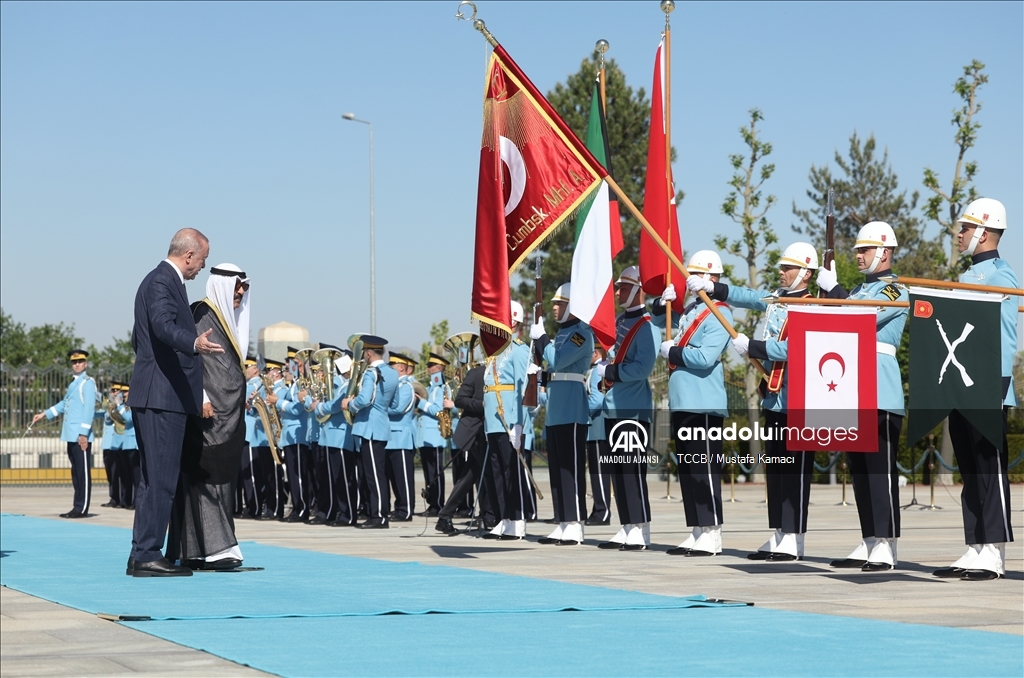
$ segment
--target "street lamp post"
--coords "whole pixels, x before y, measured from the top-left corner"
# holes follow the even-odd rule
[[[356,118],[353,112],[342,113],[342,119],[369,125],[369,178],[370,200],[370,331],[372,335],[376,333],[375,273],[375,237],[374,204],[373,137],[373,131],[372,122]]]

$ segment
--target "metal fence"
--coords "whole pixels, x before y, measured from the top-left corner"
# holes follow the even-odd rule
[[[0,362],[0,482],[7,484],[23,483],[40,484],[67,484],[71,483],[70,462],[66,453],[66,444],[60,440],[61,419],[42,420],[29,429],[33,415],[46,409],[61,401],[73,376],[70,367],[58,364],[42,367],[30,364],[16,368]],[[111,381],[127,382],[131,378],[132,366],[98,365],[87,372],[97,382],[97,396],[101,398],[109,394]],[[98,417],[94,419],[93,474],[95,481],[105,481],[102,462],[103,411],[98,400],[97,405]]]

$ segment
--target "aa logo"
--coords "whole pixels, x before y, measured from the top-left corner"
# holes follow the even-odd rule
[[[624,453],[628,454],[645,453],[648,443],[648,432],[645,425],[641,422],[633,420],[621,420],[610,430],[609,439],[611,446],[611,453]]]

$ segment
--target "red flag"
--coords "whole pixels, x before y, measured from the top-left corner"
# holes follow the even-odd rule
[[[877,425],[877,370],[876,317],[873,309],[827,307],[810,309],[790,308],[788,314],[788,423],[787,449],[792,451],[815,450],[858,452],[875,452],[878,448]]]
[[[472,307],[472,316],[480,322],[482,346],[488,356],[504,350],[511,334],[509,276],[563,221],[574,213],[588,195],[599,186],[606,172],[500,45],[491,55],[484,101],[484,117],[479,177]]]
[[[652,91],[652,101],[643,215],[663,240],[670,245],[674,254],[682,261],[682,253],[675,200],[674,182],[671,178],[671,168],[666,155],[666,135],[664,114],[663,81],[664,66],[663,59],[664,41],[657,50]],[[640,232],[639,263],[643,290],[649,295],[661,296],[666,286],[666,274],[670,266],[668,258],[643,228]],[[683,307],[683,295],[679,294],[673,308],[679,313]],[[670,182],[673,188],[670,196],[668,186]]]

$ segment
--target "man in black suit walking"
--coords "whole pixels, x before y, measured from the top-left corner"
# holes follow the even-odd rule
[[[461,476],[457,478],[449,498],[438,514],[438,520],[434,530],[453,536],[459,533],[451,521],[464,497],[468,496],[481,475],[483,459],[486,446],[483,423],[484,365],[479,365],[469,370],[454,400],[454,405],[461,409],[461,417],[452,437],[453,455],[464,455],[464,463]]]
[[[191,280],[204,268],[209,252],[209,240],[196,229],[186,228],[178,231],[172,239],[167,256],[141,283],[135,299],[135,320],[131,341],[136,357],[131,383],[133,419],[137,435],[141,466],[141,478],[137,489],[132,548],[126,574],[137,577],[170,576],[191,576],[191,569],[172,564],[162,554],[178,478],[187,416],[199,416],[203,408],[203,374],[201,354],[221,353],[224,349],[208,340],[211,330],[197,336],[184,285],[186,279]]]

